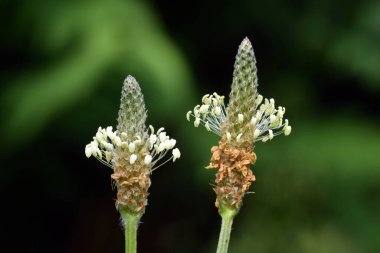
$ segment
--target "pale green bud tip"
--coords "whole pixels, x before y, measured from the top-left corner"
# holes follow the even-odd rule
[[[138,84],[136,80],[133,76],[129,75],[125,78],[124,82],[124,86],[127,86],[127,89],[135,89],[139,88]]]
[[[145,129],[145,124],[147,113],[145,107],[144,98],[139,85],[135,78],[133,76],[129,75],[124,81],[122,90],[120,108],[118,116],[118,123],[117,130],[120,132],[125,132],[130,140],[134,138],[137,135],[143,136]]]
[[[249,41],[248,37],[245,37],[241,43],[240,48],[245,49],[251,49],[252,47],[250,40]]]

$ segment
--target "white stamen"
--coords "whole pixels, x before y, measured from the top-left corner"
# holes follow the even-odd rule
[[[255,129],[254,134],[254,139],[256,139],[260,134],[260,130],[259,129]]]
[[[240,141],[242,134],[241,132],[236,138],[237,142],[241,142]]]
[[[272,130],[268,130],[268,139],[271,140],[273,139],[274,135],[273,136],[273,131]]]
[[[137,159],[137,155],[133,154],[131,155],[129,160],[130,164],[134,164]]]
[[[188,111],[186,115],[186,118],[189,122],[190,120],[190,118],[192,111]]]
[[[244,118],[243,114],[238,114],[238,122],[241,123],[243,122]]]
[[[181,154],[178,148],[174,148],[176,149],[173,149],[172,153],[173,157],[173,162],[177,159],[179,159],[181,155]]]
[[[147,165],[151,163],[153,158],[152,157],[151,155],[146,155],[144,159],[144,163]]]
[[[284,129],[284,135],[286,136],[290,135],[292,127],[291,129],[291,126],[286,126]]]
[[[86,145],[85,150],[85,154],[88,159],[90,157],[92,153],[92,149],[91,144],[87,144],[89,145]]]
[[[194,126],[197,127],[198,127],[200,123],[200,119],[201,118],[197,117],[194,122]]]
[[[135,150],[135,144],[136,143],[133,142],[129,143],[128,148],[129,152],[133,153]]]

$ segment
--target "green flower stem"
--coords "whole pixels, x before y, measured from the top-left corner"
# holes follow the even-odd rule
[[[230,238],[231,230],[234,218],[238,212],[239,211],[235,209],[231,209],[221,206],[220,207],[220,214],[222,218],[222,223],[219,238],[217,250],[217,253],[227,253]]]
[[[139,220],[140,220],[140,216],[131,214],[123,211],[120,211],[124,225],[125,241],[125,253],[136,253],[137,249],[137,228]]]

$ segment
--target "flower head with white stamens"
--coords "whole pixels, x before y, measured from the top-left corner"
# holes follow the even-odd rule
[[[112,177],[118,190],[116,203],[117,209],[133,214],[142,215],[147,204],[148,189],[151,183],[150,178],[150,173],[173,158],[173,162],[180,157],[179,148],[175,148],[176,140],[171,138],[164,132],[164,128],[160,128],[156,132],[153,127],[146,128],[145,123],[147,116],[143,95],[137,81],[132,76],[128,76],[123,83],[120,109],[118,115],[118,122],[117,129],[114,131],[112,126],[105,128],[100,127],[90,143],[85,148],[85,154],[87,157],[94,156],[102,163],[114,170]],[[170,150],[172,155],[162,163],[161,161]]]
[[[256,62],[252,46],[248,38],[245,38],[239,47],[234,67],[233,79],[227,107],[224,101],[224,97],[215,93],[211,95],[208,94],[202,97],[202,104],[195,106],[193,110],[185,114],[188,121],[194,120],[194,126],[203,125],[209,131],[213,132],[221,137],[219,144],[211,149],[212,153],[211,164],[206,168],[214,168],[218,169],[215,181],[216,185],[214,189],[217,195],[216,206],[221,210],[220,205],[232,209],[239,209],[242,204],[243,197],[255,177],[249,167],[250,164],[254,164],[256,160],[256,156],[253,150],[255,143],[259,141],[266,142],[283,133],[287,136],[291,131],[288,120],[284,118],[285,108],[280,106],[276,108],[274,99],[265,99],[257,91],[258,84]]]

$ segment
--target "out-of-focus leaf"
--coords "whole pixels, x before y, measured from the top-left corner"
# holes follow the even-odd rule
[[[34,12],[28,9],[33,26],[27,28],[36,31],[33,44],[35,49],[50,56],[46,63],[11,78],[9,88],[2,93],[2,106],[6,108],[2,130],[10,143],[21,143],[37,135],[50,120],[55,119],[56,115],[75,105],[79,100],[87,97],[100,85],[105,83],[103,79],[111,68],[125,75],[132,74],[141,82],[147,82],[146,92],[154,94],[160,101],[160,110],[168,112],[179,103],[185,104],[192,100],[191,79],[187,66],[180,52],[169,38],[165,34],[150,6],[141,1],[128,1],[112,0],[112,4],[103,1],[83,2],[63,2],[58,5],[44,2],[41,8]],[[161,115],[170,118],[177,115],[166,113]],[[96,113],[96,108],[88,108],[89,113]],[[121,86],[122,76],[119,83],[109,85]]]

